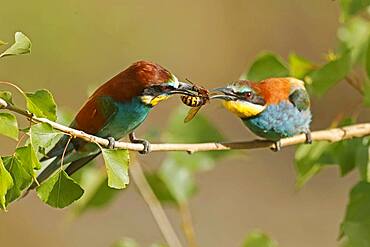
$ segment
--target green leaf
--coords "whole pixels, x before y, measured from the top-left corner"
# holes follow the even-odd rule
[[[27,109],[32,113],[39,117],[47,118],[53,121],[57,120],[56,119],[56,105],[52,95],[48,90],[42,89],[43,90],[39,90],[34,93],[26,93],[26,95]]]
[[[341,5],[342,14],[342,18],[344,21],[346,20],[352,16],[363,10],[368,6],[370,5],[370,0],[342,0],[340,1]]]
[[[28,163],[30,168],[29,171],[30,174],[33,174],[33,169],[39,170],[40,168],[41,170],[41,165],[36,155],[36,153],[34,149],[31,144],[26,145],[28,146],[18,148],[16,153],[17,157],[21,162],[23,164]],[[32,171],[31,169],[32,167]]]
[[[167,187],[171,194],[174,199],[180,204],[187,201],[196,191],[196,187],[194,181],[194,179],[191,172],[185,167],[177,164],[173,159],[167,158],[163,163],[158,173],[159,176],[164,183]]]
[[[321,142],[316,142],[311,145],[303,145],[299,146],[296,152],[296,169],[298,173],[297,182],[297,186],[301,187],[314,175],[321,170],[322,167],[326,165],[331,165],[335,164],[339,166],[342,176],[346,175],[356,167],[359,169],[362,179],[366,181],[370,181],[370,171],[368,170],[369,162],[369,144],[367,139],[363,138],[357,138],[355,139],[347,140],[335,143]]]
[[[266,234],[262,233],[259,231],[252,231],[247,237],[243,245],[243,247],[276,247],[278,246],[277,242],[276,242],[268,237]]]
[[[327,151],[330,147],[330,143],[322,141],[323,142],[315,142],[310,145],[301,145],[297,148],[295,156],[295,167],[297,172],[296,185],[299,189],[316,174],[321,170],[322,166],[329,164],[333,162],[328,156]]]
[[[337,59],[338,60],[331,61],[325,65],[321,68],[313,72],[309,75],[311,79],[312,83],[311,88],[312,92],[319,96],[323,95],[333,86],[338,82],[345,78],[345,77],[349,72],[351,68],[350,53],[347,52]]]
[[[6,199],[5,197],[7,193],[7,191],[13,187],[13,180],[10,174],[5,168],[5,167],[1,158],[0,159],[0,205],[5,211],[6,209]]]
[[[134,240],[130,238],[125,238],[123,239],[118,241],[111,246],[113,247],[139,247],[139,244]]]
[[[15,35],[15,43],[9,48],[4,52],[1,55],[0,53],[0,58],[3,57],[7,56],[16,55],[26,54],[31,52],[31,42],[27,36],[20,32],[16,32]]]
[[[22,191],[29,187],[29,186],[35,178],[35,174],[34,169],[39,167],[40,163],[34,154],[33,148],[29,144],[28,146],[22,147],[17,148],[13,156],[7,157],[4,158],[4,165],[11,175],[14,181],[14,185],[8,192],[6,196],[6,203],[8,204],[13,201],[20,197]]]
[[[108,177],[108,184],[110,188],[120,189],[125,188],[129,181],[128,167],[129,165],[129,153],[127,150],[117,149],[104,149],[103,147],[102,152],[105,163],[106,168]]]
[[[365,182],[359,182],[352,190],[350,194],[350,199],[349,203],[347,207],[345,218],[341,226],[341,230],[348,239],[350,246],[362,247],[366,247],[370,246],[370,216],[369,212],[370,204],[370,184]]]
[[[313,71],[315,67],[316,66],[306,59],[297,55],[298,54],[292,53],[289,57],[289,64],[290,76],[300,79],[304,79],[305,76],[309,73]]]
[[[1,40],[0,41],[0,46],[7,44],[7,43]]]
[[[8,103],[13,104],[12,100],[12,96],[11,92],[7,91],[0,91],[0,98],[4,100]]]
[[[39,124],[32,125],[29,132],[31,143],[35,151],[40,151],[40,149],[46,150],[46,152],[50,150],[58,141],[61,136],[64,134],[60,132],[53,129],[52,126],[46,123],[37,123]]]
[[[14,186],[10,189],[6,195],[6,205],[15,200],[19,198],[24,190],[29,187],[33,180],[36,180],[36,175],[34,169],[40,169],[41,165],[39,161],[36,156],[35,152],[30,143],[29,145],[22,147],[17,148],[13,156],[8,157],[4,157],[4,165],[11,175],[14,181]]]
[[[283,62],[281,58],[274,54],[270,53],[264,53],[260,55],[259,55],[251,66],[245,77],[246,79],[254,81],[258,81],[272,77],[284,77],[289,75],[289,71],[288,69]]]
[[[86,167],[82,172],[80,185],[84,189],[85,193],[83,197],[75,204],[76,208],[74,210],[75,215],[80,215],[90,209],[97,208],[101,208],[107,205],[113,201],[117,197],[119,190],[113,189],[108,186],[107,174],[99,168],[91,167]]]
[[[15,140],[18,140],[18,134],[19,134],[17,121],[16,118],[13,114],[9,113],[0,113],[0,134],[11,138]]]
[[[212,141],[224,141],[224,137],[211,121],[210,121],[200,113],[190,122],[184,125],[184,118],[187,113],[187,109],[183,107],[180,107],[171,114],[168,125],[163,134],[163,140],[166,140],[166,142],[183,142],[187,143],[198,142],[205,142],[210,141],[210,136],[212,137]],[[205,152],[200,155],[198,154],[188,155],[184,155],[189,158],[187,163],[191,163],[191,159],[194,158],[196,161],[199,156],[200,160],[205,157],[208,161],[210,158],[217,159],[226,155],[230,155],[230,152],[223,152],[217,151],[215,152]]]
[[[363,64],[366,58],[365,56],[368,44],[368,41],[370,33],[370,22],[362,18],[353,18],[343,26],[338,29],[338,33],[337,35],[340,42],[340,47],[339,47],[342,52],[346,52],[349,51],[351,55],[351,63],[354,64],[360,63]]]
[[[164,203],[176,203],[176,199],[174,197],[171,193],[167,185],[161,178],[158,172],[152,172],[150,173],[146,173],[145,175],[147,180],[149,184],[159,201],[160,201]]]
[[[43,183],[37,188],[37,194],[42,201],[53,207],[58,208],[63,208],[71,204],[82,196],[85,191],[71,178],[68,175],[64,170],[60,170]]]

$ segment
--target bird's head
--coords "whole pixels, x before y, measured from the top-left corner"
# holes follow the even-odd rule
[[[261,93],[253,87],[253,83],[249,81],[245,80],[242,80],[232,83],[227,86],[222,88],[218,88],[212,91],[217,91],[223,93],[223,95],[216,95],[211,98],[218,98],[223,100],[223,104],[226,109],[235,114],[241,118],[247,118],[255,116],[259,114],[266,108],[267,104],[265,99]]]
[[[139,87],[143,87],[140,93],[140,100],[145,104],[150,106],[154,106],[163,101],[176,94],[185,95],[195,95],[194,92],[195,88],[192,84],[181,82],[170,72],[164,68],[157,64],[152,63],[144,61],[140,61],[131,66],[133,76],[134,75]]]
[[[138,61],[114,77],[97,89],[91,97],[93,98],[97,96],[107,95],[113,98],[114,100],[123,102],[130,101],[134,98],[138,98],[142,103],[151,107],[175,94],[180,94],[193,95],[196,90],[194,86],[190,84],[178,81],[178,79],[170,72],[158,64],[146,61]]]

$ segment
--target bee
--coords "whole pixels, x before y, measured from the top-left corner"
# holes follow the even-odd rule
[[[194,85],[194,91],[196,91],[198,95],[197,96],[191,95],[182,95],[181,97],[181,101],[186,105],[190,107],[192,107],[188,112],[186,118],[185,116],[184,122],[186,123],[192,120],[201,108],[204,105],[209,102],[210,99],[208,90],[203,87],[197,85],[188,80],[187,81]]]

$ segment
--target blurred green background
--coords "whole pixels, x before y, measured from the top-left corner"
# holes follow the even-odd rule
[[[339,23],[339,7],[337,1],[259,0],[148,1],[108,0],[99,1],[2,1],[0,12],[0,38],[11,43],[14,32],[21,31],[28,35],[33,44],[32,55],[5,58],[0,61],[0,79],[15,82],[27,91],[33,91],[38,88],[46,88],[53,92],[59,107],[76,112],[87,97],[87,91],[104,82],[136,60],[145,59],[154,61],[166,67],[182,79],[188,78],[207,87],[220,86],[238,78],[260,51],[271,50],[286,57],[292,50],[312,60],[320,60],[328,50],[336,47],[336,33]],[[294,149],[290,148],[278,153],[263,151],[240,152],[240,156],[220,162],[215,170],[197,175],[200,191],[191,202],[196,233],[201,246],[240,246],[246,233],[257,227],[268,233],[284,247],[337,246],[338,226],[344,214],[349,188],[354,182],[354,174],[341,179],[336,169],[328,169],[313,179],[300,192],[295,189],[295,173],[293,163]],[[0,240],[2,246],[108,246],[116,240],[126,236],[137,239],[144,246],[154,242],[164,242],[150,213],[134,186],[129,186],[111,206],[102,210],[90,211],[76,219],[71,219],[68,210],[55,210],[40,202],[34,193],[11,206],[8,213],[0,213]],[[339,84],[323,99],[313,101],[314,129],[326,128],[334,117],[343,112],[351,112],[361,102],[361,98],[347,84]],[[229,140],[241,140],[253,138],[237,118],[227,112],[216,103],[203,110]],[[156,108],[137,133],[142,134],[148,129],[156,128],[163,129],[169,111],[181,104],[178,98],[174,98]],[[16,143],[0,137],[0,144],[2,155],[11,153]],[[155,166],[162,154],[152,154],[142,159],[146,167]],[[167,207],[167,211],[178,231],[179,225],[175,210]]]

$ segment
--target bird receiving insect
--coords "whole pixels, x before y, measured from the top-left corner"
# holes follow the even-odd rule
[[[253,82],[245,80],[238,81],[223,88],[214,89],[211,93],[202,87],[196,85],[192,83],[198,95],[182,95],[181,98],[184,104],[191,107],[185,119],[185,122],[190,121],[200,109],[204,105],[214,99],[221,99],[226,109],[240,117],[245,125],[256,135],[275,142],[275,151],[279,151],[281,146],[280,139],[302,133],[306,134],[306,142],[311,144],[311,138],[309,126],[311,121],[310,101],[303,82],[294,78],[272,78],[257,82]],[[221,94],[214,93],[219,91]]]

